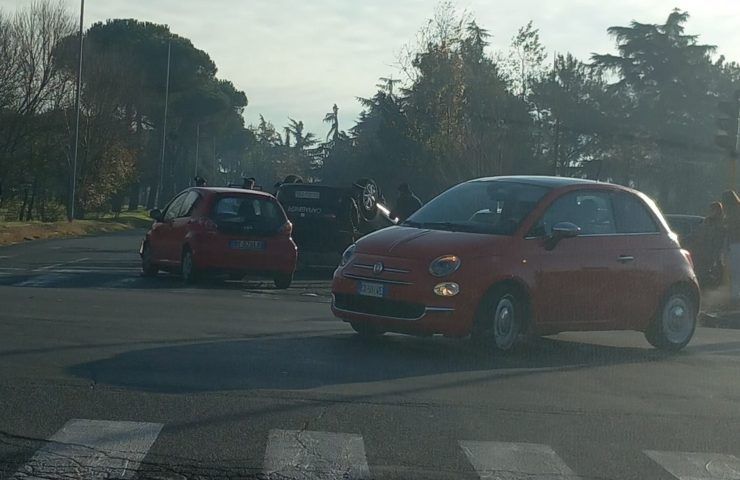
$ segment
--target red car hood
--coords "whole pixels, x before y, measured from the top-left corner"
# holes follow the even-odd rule
[[[364,254],[413,259],[428,259],[449,254],[470,256],[485,250],[500,250],[495,248],[511,241],[511,237],[483,234],[423,229],[395,226],[374,232],[364,237],[357,242],[357,252]]]

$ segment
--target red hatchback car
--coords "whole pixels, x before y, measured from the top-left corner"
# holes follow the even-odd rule
[[[700,294],[689,253],[682,249],[653,201],[640,192],[616,185],[559,177],[494,177],[465,182],[441,194],[399,226],[387,228],[364,237],[346,251],[334,277],[332,311],[362,335],[376,335],[388,331],[418,335],[472,336],[499,350],[509,350],[521,334],[549,335],[564,331],[599,330],[641,330],[653,346],[673,351],[684,347],[693,336],[700,304]]]
[[[150,214],[155,221],[141,245],[142,268],[144,275],[153,276],[160,270],[179,271],[188,284],[196,281],[201,273],[210,272],[228,273],[233,278],[240,278],[247,274],[265,275],[271,277],[278,288],[284,289],[290,287],[297,262],[297,248],[291,237],[292,227],[282,207],[272,195],[258,191],[227,188],[192,188],[178,194],[163,210],[153,210]]]

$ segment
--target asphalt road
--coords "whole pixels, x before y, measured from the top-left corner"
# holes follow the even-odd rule
[[[188,289],[175,277],[165,275],[152,279],[139,278],[137,249],[141,231],[94,238],[34,242],[0,249],[0,478],[87,478],[454,479],[740,479],[740,331],[700,328],[688,349],[674,356],[653,351],[639,333],[566,334],[530,341],[512,355],[493,357],[479,353],[467,341],[389,336],[365,343],[330,315],[328,272],[303,273],[288,292],[279,292],[266,282],[215,282]]]

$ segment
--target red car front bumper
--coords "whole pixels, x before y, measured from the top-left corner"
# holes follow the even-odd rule
[[[341,268],[335,271],[332,288],[332,311],[335,316],[347,322],[369,326],[384,331],[423,336],[441,334],[450,337],[463,337],[469,335],[472,327],[478,301],[462,292],[457,297],[447,298],[439,297],[433,291],[438,279],[430,278],[412,285],[404,285],[384,283],[387,292],[382,299],[359,295],[359,284],[364,281],[350,269],[346,272]],[[383,283],[381,280],[370,278],[365,281]]]

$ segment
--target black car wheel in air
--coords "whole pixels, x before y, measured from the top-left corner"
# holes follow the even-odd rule
[[[367,221],[372,221],[377,216],[378,210],[378,201],[381,195],[380,189],[374,180],[368,178],[364,178],[357,181],[355,184],[360,190],[357,200],[359,210],[363,218]]]

